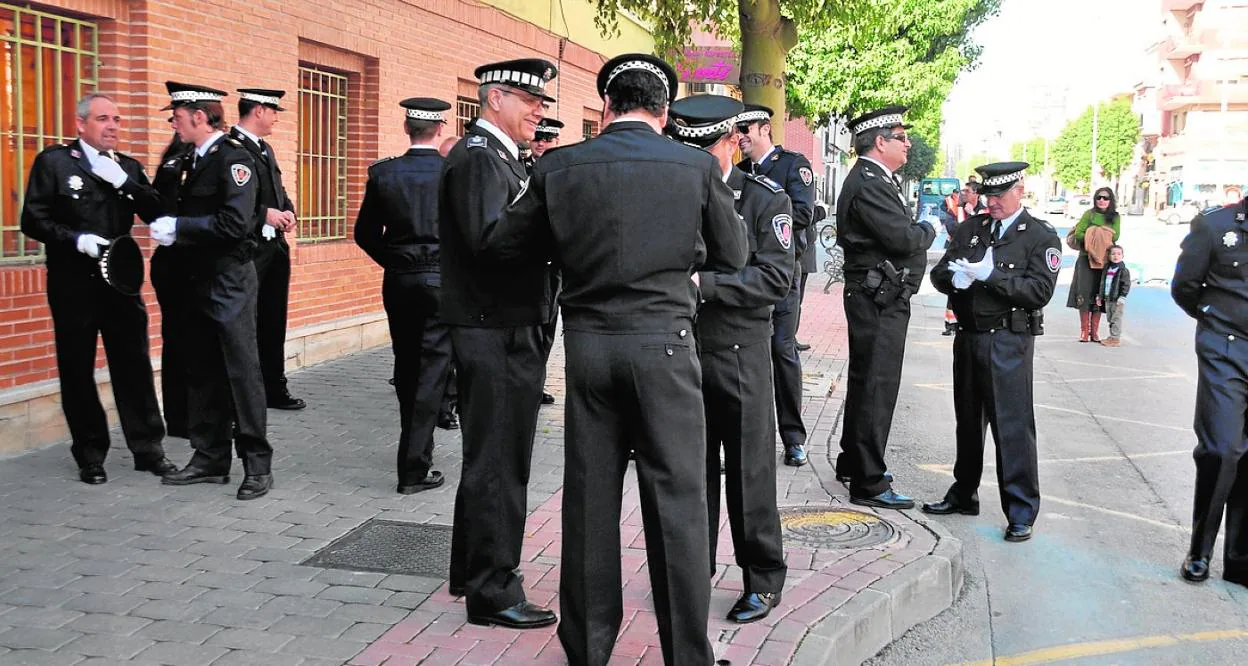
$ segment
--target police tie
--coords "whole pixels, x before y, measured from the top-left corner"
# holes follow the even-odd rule
[[[267,161],[269,158],[269,149],[267,143],[263,139],[259,139],[258,144],[261,150],[261,154],[263,158]]]
[[[990,245],[995,245],[1000,236],[1001,232],[1001,221],[994,219],[991,231],[991,238]]]

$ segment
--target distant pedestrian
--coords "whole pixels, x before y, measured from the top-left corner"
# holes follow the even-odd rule
[[[1131,276],[1129,268],[1124,262],[1124,251],[1121,245],[1114,245],[1110,247],[1109,260],[1104,269],[1100,287],[1096,299],[1097,308],[1107,314],[1110,336],[1101,342],[1104,346],[1115,347],[1119,346],[1123,316],[1131,283]]]
[[[950,220],[946,222],[947,238],[944,248],[948,248],[956,231],[957,227],[971,217],[988,213],[988,208],[979,195],[981,184],[974,180],[969,180],[962,188],[958,206]],[[945,324],[944,336],[951,336],[956,330],[957,320],[952,308],[951,301],[947,301],[944,320]]]
[[[1075,264],[1075,271],[1069,290],[1067,307],[1078,309],[1080,318],[1080,342],[1099,342],[1099,325],[1101,314],[1094,305],[1109,246],[1118,241],[1121,231],[1121,216],[1116,210],[1115,195],[1109,187],[1103,187],[1096,190],[1093,199],[1093,207],[1083,214],[1072,233],[1076,245],[1080,252]]]

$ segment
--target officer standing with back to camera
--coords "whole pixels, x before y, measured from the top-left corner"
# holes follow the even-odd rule
[[[549,267],[545,261],[504,267],[480,256],[483,231],[501,215],[505,207],[519,195],[529,176],[519,157],[518,142],[531,140],[549,102],[545,85],[557,75],[554,65],[542,59],[521,59],[478,66],[480,116],[447,156],[439,190],[439,227],[442,286],[440,305],[443,321],[450,326],[457,368],[464,451],[463,470],[456,498],[449,589],[465,592],[468,622],[523,629],[547,626],[558,620],[552,611],[528,602],[518,574],[527,509],[527,486],[545,369],[541,326],[549,321],[552,299]]]
[[[167,436],[187,438],[187,404],[189,391],[187,381],[187,336],[184,332],[193,290],[191,281],[185,271],[184,248],[157,245],[150,259],[150,277],[160,310],[161,352],[161,365],[160,378],[163,413]],[[160,198],[160,216],[176,213],[178,194],[183,177],[189,172],[190,159],[182,159],[193,149],[193,145],[182,141],[175,131],[170,142],[162,153],[152,184]]]
[[[706,432],[700,368],[692,333],[697,297],[698,270],[731,273],[744,267],[748,245],[721,168],[711,156],[661,136],[679,82],[673,67],[647,54],[623,54],[606,62],[597,75],[597,89],[604,102],[604,129],[597,138],[548,152],[538,163],[525,191],[485,237],[485,252],[510,266],[553,260],[563,273],[564,290],[560,298],[567,365],[565,472],[559,638],[572,665],[603,666],[609,661],[622,619],[619,518],[629,449],[635,450],[654,606],[664,663],[709,666],[714,658],[707,637],[710,573],[706,499]]]
[[[892,106],[862,115],[848,122],[858,159],[846,179],[837,203],[838,244],[845,252],[845,286],[843,294],[849,341],[848,381],[839,457],[836,464],[837,479],[849,482],[851,503],[882,508],[905,509],[914,508],[913,498],[894,492],[884,457],[900,385],[912,295],[919,289],[926,266],[926,252],[935,238],[935,230],[927,221],[915,222],[902,194],[896,171],[906,163],[910,144],[903,118],[906,107]]]
[[[772,109],[761,105],[747,104],[738,119],[741,151],[747,156],[736,166],[747,173],[766,176],[781,186],[792,202],[792,231],[799,245],[795,251],[795,267],[792,273],[789,294],[775,306],[773,313],[772,357],[775,386],[775,400],[779,433],[785,449],[784,464],[791,466],[803,466],[808,462],[804,447],[807,432],[801,416],[802,392],[802,373],[796,338],[797,323],[800,312],[801,271],[798,267],[807,230],[813,219],[813,174],[807,157],[772,143]]]
[[[1196,321],[1195,348],[1198,366],[1198,382],[1194,426],[1197,442],[1194,454],[1196,468],[1192,535],[1188,553],[1180,571],[1184,580],[1203,583],[1210,575],[1210,561],[1225,509],[1223,579],[1248,587],[1248,480],[1244,465],[1248,442],[1245,438],[1245,417],[1248,412],[1248,276],[1248,199],[1236,204],[1204,211],[1193,219],[1188,236],[1184,239],[1171,287],[1172,299]]]
[[[175,214],[159,218],[150,225],[152,238],[160,245],[184,249],[182,269],[192,283],[191,305],[186,316],[188,379],[188,433],[195,452],[186,467],[163,477],[163,484],[229,483],[232,436],[246,475],[236,494],[240,501],[263,497],[272,486],[271,465],[272,449],[267,440],[264,392],[256,340],[256,304],[258,285],[252,255],[257,231],[255,161],[241,143],[225,134],[222,102],[227,93],[212,88],[169,81],[166,85],[170,98],[176,132],[195,147],[182,158],[186,174],[179,188]]]
[[[102,335],[114,396],[126,444],[133,454],[135,469],[162,476],[177,469],[165,456],[162,441],[165,433],[156,397],[148,348],[147,311],[140,296],[122,294],[102,279],[99,259],[113,240],[130,232],[136,213],[149,221],[159,215],[159,199],[138,161],[117,151],[121,121],[119,109],[110,96],[96,93],[80,99],[75,107],[78,139],[70,144],[50,146],[37,155],[32,166],[21,215],[21,230],[26,236],[46,244],[47,296],[53,323],[62,408],[72,437],[71,452],[83,483],[100,485],[108,480],[103,464],[110,447],[109,428],[94,376],[97,340]]]
[[[279,104],[285,92],[281,90],[249,88],[238,90],[240,97],[238,104],[239,122],[231,128],[230,136],[244,146],[250,153],[256,166],[258,226],[253,260],[259,284],[257,303],[257,342],[268,407],[285,410],[300,410],[306,408],[306,402],[289,394],[285,372],[285,344],[291,271],[290,250],[284,234],[295,231],[297,221],[293,203],[283,186],[282,175],[274,150],[263,138],[271,135],[279,113],[286,111]]]
[[[762,620],[779,601],[787,573],[776,501],[775,419],[770,346],[772,309],[789,292],[794,266],[794,243],[790,202],[780,186],[766,177],[747,174],[731,164],[738,140],[734,121],[743,106],[730,96],[696,95],[672,103],[668,134],[679,141],[703,149],[718,159],[727,184],[733,190],[736,210],[745,222],[749,247],[748,263],[738,271],[699,271],[701,302],[695,327],[703,376],[702,388],[707,426],[707,495],[712,573],[715,569],[720,510],[720,448],[724,453],[727,508],[735,558],[744,578],[743,592],[726,617],[742,624]]]
[[[547,118],[541,118],[534,139],[530,143],[531,154],[526,163],[527,169],[531,172],[537,161],[546,151],[558,145],[561,131],[565,124],[557,119]],[[547,362],[553,347],[557,332],[558,308],[552,307],[549,321],[542,326],[543,341]],[[551,269],[551,287],[552,293],[557,300],[561,281],[558,270]],[[555,397],[543,388],[541,405],[551,405],[555,403]]]
[[[997,449],[997,478],[1001,502],[1008,522],[1004,540],[1014,542],[1030,540],[1040,504],[1033,396],[1034,337],[1043,333],[1043,308],[1051,300],[1062,260],[1061,243],[1051,224],[1032,217],[1021,205],[1026,162],[1002,162],[978,167],[989,211],[987,215],[977,215],[960,224],[943,257],[932,270],[931,281],[939,291],[949,296],[958,322],[953,349],[953,374],[957,443],[954,482],[941,501],[922,505],[925,513],[977,515],[979,511],[978,488],[982,477],[985,427],[990,424]]]
[[[370,166],[367,184],[354,232],[355,241],[384,271],[382,293],[394,354],[394,386],[399,403],[401,428],[397,459],[398,493],[407,495],[439,487],[445,482],[442,473],[431,469],[434,444],[433,435],[448,376],[451,358],[450,331],[439,317],[438,302],[441,289],[438,218],[438,185],[444,161],[437,149],[450,103],[434,98],[408,98],[399,103],[405,114],[404,127],[411,148],[401,156],[384,158]]]

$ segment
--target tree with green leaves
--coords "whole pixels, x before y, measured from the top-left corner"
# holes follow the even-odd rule
[[[937,152],[927,140],[920,133],[909,132],[911,143],[906,162],[897,172],[898,176],[907,181],[921,180],[929,175],[937,163]]]
[[[1025,142],[1017,142],[1011,145],[1010,156],[1011,160],[1028,162],[1030,166],[1026,170],[1026,175],[1040,175],[1044,172],[1046,153],[1045,138],[1034,138]]]
[[[1097,109],[1097,158],[1099,173],[1109,180],[1116,180],[1130,164],[1140,137],[1140,125],[1138,116],[1132,111],[1130,99],[1123,97],[1107,102],[1100,102]],[[1086,189],[1091,186],[1093,108],[1089,107],[1079,117],[1067,124],[1050,149],[1056,179],[1069,189]]]

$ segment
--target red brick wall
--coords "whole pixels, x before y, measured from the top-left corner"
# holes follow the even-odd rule
[[[210,4],[188,0],[50,0],[37,6],[100,21],[100,90],[117,96],[125,119],[122,149],[152,167],[169,138],[164,81],[168,79],[200,83],[228,90],[227,122],[235,121],[238,87],[268,87],[288,90],[284,113],[270,141],[279,157],[289,191],[295,201],[298,65],[313,64],[351,73],[348,178],[348,241],[294,243],[289,327],[294,328],[380,311],[380,272],[349,239],[365,183],[367,165],[378,158],[402,152],[407,146],[398,100],[412,96],[434,96],[454,101],[460,79],[472,79],[472,69],[486,61],[541,56],[559,64],[558,103],[550,113],[578,131],[584,118],[597,118],[602,105],[594,90],[594,75],[605,57],[561,38],[488,6],[455,0],[342,0],[329,4],[312,0],[224,0]],[[0,390],[56,377],[51,322],[44,295],[45,275],[43,265],[0,266]],[[153,353],[159,351],[159,310],[149,284],[144,293],[150,316]],[[146,229],[139,224],[134,233],[142,245],[149,245]],[[574,130],[564,141],[575,140],[580,133]]]
[[[817,138],[813,131],[807,127],[805,119],[801,118],[788,118],[785,123],[784,129],[785,135],[784,148],[803,154],[811,162],[814,173],[822,174],[822,152],[817,145]]]

